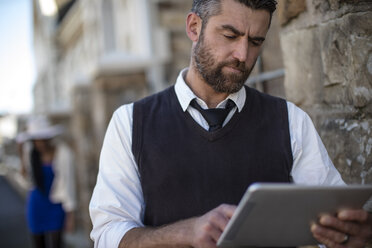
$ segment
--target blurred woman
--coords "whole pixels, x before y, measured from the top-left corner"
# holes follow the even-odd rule
[[[22,163],[21,172],[29,177],[32,185],[27,200],[27,220],[33,239],[36,248],[57,248],[62,247],[63,230],[72,231],[74,225],[73,212],[76,206],[75,195],[75,188],[73,162],[72,153],[66,145],[60,142],[56,142],[55,137],[59,136],[62,132],[61,126],[51,126],[46,117],[38,117],[30,120],[26,132],[19,135],[18,143],[20,144],[21,159]]]

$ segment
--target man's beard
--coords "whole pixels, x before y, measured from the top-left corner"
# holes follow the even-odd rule
[[[228,61],[217,63],[215,58],[211,50],[211,48],[206,45],[204,41],[204,36],[202,31],[200,38],[193,51],[193,55],[196,67],[199,73],[207,84],[211,86],[216,92],[225,93],[234,93],[238,91],[242,88],[244,84],[251,72],[253,68],[254,63],[251,68],[247,68],[245,62],[240,62],[235,59]],[[226,66],[231,67],[235,69],[241,71],[236,73],[223,73],[222,70]]]

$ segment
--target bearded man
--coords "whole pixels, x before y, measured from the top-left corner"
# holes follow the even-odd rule
[[[192,11],[187,15],[186,32],[192,43],[192,54],[189,67],[181,71],[175,85],[161,92],[134,103],[122,106],[114,114],[108,128],[101,153],[99,174],[90,205],[90,212],[93,224],[91,235],[96,247],[214,247],[247,187],[254,182],[290,182],[317,185],[344,185],[340,175],[333,165],[308,115],[291,103],[259,92],[244,85],[258,57],[270,25],[272,14],[277,6],[275,0],[194,0]],[[320,219],[320,223],[311,227],[314,237],[329,247],[362,247],[371,234],[371,227],[368,223],[368,213],[363,210],[350,210],[339,213],[338,217],[325,216]]]

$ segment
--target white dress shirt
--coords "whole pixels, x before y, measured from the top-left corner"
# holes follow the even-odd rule
[[[124,234],[132,228],[144,226],[143,219],[145,207],[138,168],[132,153],[132,123],[133,103],[122,106],[115,111],[108,127],[101,152],[99,170],[96,184],[89,207],[93,226],[91,237],[94,242],[94,247],[117,247]],[[319,185],[341,185],[345,184],[329,157],[325,148],[311,120],[308,115],[292,103],[287,102],[290,134],[293,157],[293,165],[291,173],[294,182],[298,184]],[[203,108],[207,108],[206,104],[194,94],[184,81],[186,69],[180,72],[175,85],[176,94],[183,111],[188,111],[197,123],[207,130],[208,124],[199,112],[188,104],[194,97]],[[239,92],[227,96],[237,104],[226,118],[224,125],[230,120],[235,111],[241,111],[245,103],[246,93],[244,86]],[[224,99],[217,107],[224,107],[228,99]]]

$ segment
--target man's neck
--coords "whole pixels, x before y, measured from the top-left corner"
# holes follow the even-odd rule
[[[190,67],[186,74],[185,81],[187,85],[188,85],[195,95],[199,97],[201,99],[207,104],[208,108],[214,108],[221,102],[225,99],[226,99],[229,94],[227,93],[223,93],[217,92],[209,85],[208,85],[197,71],[195,67],[190,66]]]

